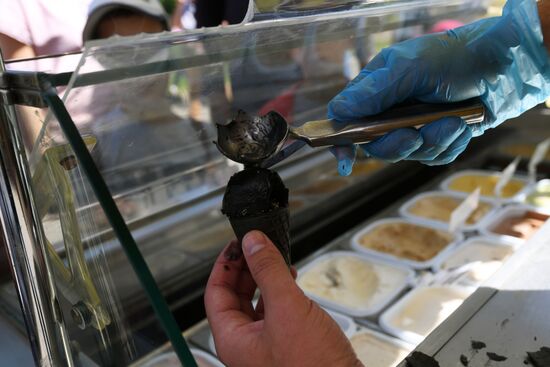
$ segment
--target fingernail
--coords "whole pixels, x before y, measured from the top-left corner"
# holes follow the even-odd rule
[[[229,261],[235,261],[239,259],[242,255],[242,251],[238,242],[236,241],[232,241],[230,245],[225,249],[224,255],[225,259]]]
[[[349,158],[344,158],[339,160],[338,165],[338,171],[341,177],[342,176],[348,176],[351,174],[352,170],[353,163],[352,162]]]
[[[244,250],[248,255],[252,255],[256,253],[262,249],[265,245],[265,236],[261,232],[253,231],[246,234],[243,239],[243,246]]]

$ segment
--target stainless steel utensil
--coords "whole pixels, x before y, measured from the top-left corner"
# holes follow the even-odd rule
[[[412,105],[402,105],[391,109],[383,113],[348,122],[341,122],[333,120],[320,120],[307,122],[297,127],[290,127],[283,117],[273,110],[261,117],[251,117],[243,111],[239,111],[238,116],[227,125],[218,125],[218,138],[217,147],[224,155],[233,160],[248,165],[257,165],[267,168],[286,158],[307,144],[313,147],[346,145],[366,143],[393,130],[407,127],[420,128],[426,124],[444,117],[453,116],[461,117],[468,124],[477,124],[483,122],[485,115],[484,105],[477,99],[472,99],[463,102],[436,104],[421,103]],[[291,144],[286,140],[294,140]]]

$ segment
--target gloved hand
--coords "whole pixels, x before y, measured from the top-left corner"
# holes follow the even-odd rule
[[[341,366],[358,367],[362,365],[356,356],[348,340],[332,318],[304,294],[294,281],[295,271],[291,274],[282,256],[273,243],[260,231],[251,231],[243,239],[243,253],[237,241],[230,243],[214,264],[205,292],[205,303],[207,316],[212,330],[217,354],[225,365],[229,367],[266,366],[293,366],[308,367]],[[256,309],[251,303],[257,286],[262,293]]]
[[[508,0],[502,16],[486,19],[442,33],[428,35],[403,42],[382,50],[341,93],[330,102],[328,108],[328,118],[345,121],[381,112],[396,103],[412,98],[425,102],[437,103],[459,101],[479,96],[487,109],[488,117],[484,123],[471,129],[459,118],[445,118],[425,126],[418,131],[412,128],[396,130],[372,142],[361,146],[368,155],[393,162],[405,159],[416,160],[432,165],[449,163],[464,150],[471,137],[481,135],[486,129],[494,127],[506,120],[517,116],[546,99],[550,94],[550,62],[548,53],[543,44],[537,6],[535,0]],[[351,149],[343,150],[338,148],[335,155],[339,158],[339,173],[345,175],[350,174],[354,156]]]

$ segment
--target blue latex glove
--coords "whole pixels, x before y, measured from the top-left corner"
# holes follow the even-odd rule
[[[543,44],[536,2],[532,0],[508,0],[501,17],[489,18],[443,33],[433,34],[406,41],[382,50],[341,93],[330,102],[328,108],[328,118],[346,121],[381,112],[393,105],[410,98],[433,103],[459,101],[479,96],[487,108],[488,116],[483,124],[472,129],[459,118],[444,118],[419,129],[399,129],[361,147],[369,156],[393,162],[405,159],[417,160],[430,165],[446,164],[454,160],[466,147],[471,137],[481,135],[486,129],[494,127],[506,120],[517,116],[550,97],[550,58]],[[337,148],[333,151],[339,160],[338,169],[341,175],[350,174],[354,158],[352,149]]]

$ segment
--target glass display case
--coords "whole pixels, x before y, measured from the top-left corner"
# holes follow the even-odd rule
[[[467,22],[484,14],[486,5],[480,1],[428,1],[348,2],[256,2],[245,24],[186,32],[111,39],[88,44],[81,54],[2,64],[0,79],[0,130],[2,217],[3,239],[17,295],[7,279],[0,291],[2,309],[20,309],[37,365],[147,365],[151,354],[170,343],[184,364],[194,365],[181,333],[204,317],[201,299],[205,281],[217,253],[234,235],[220,208],[222,192],[230,176],[242,168],[221,155],[212,141],[216,139],[215,123],[224,123],[240,109],[256,115],[275,109],[294,125],[326,116],[326,104],[380,49],[395,42],[430,32],[440,20],[451,19]],[[294,262],[302,259],[411,189],[407,184],[419,185],[445,169],[431,169],[409,162],[391,166],[361,157],[351,178],[338,177],[329,151],[306,149],[275,167],[291,191],[291,230]],[[49,62],[64,64],[63,72],[52,74],[41,68]]]

